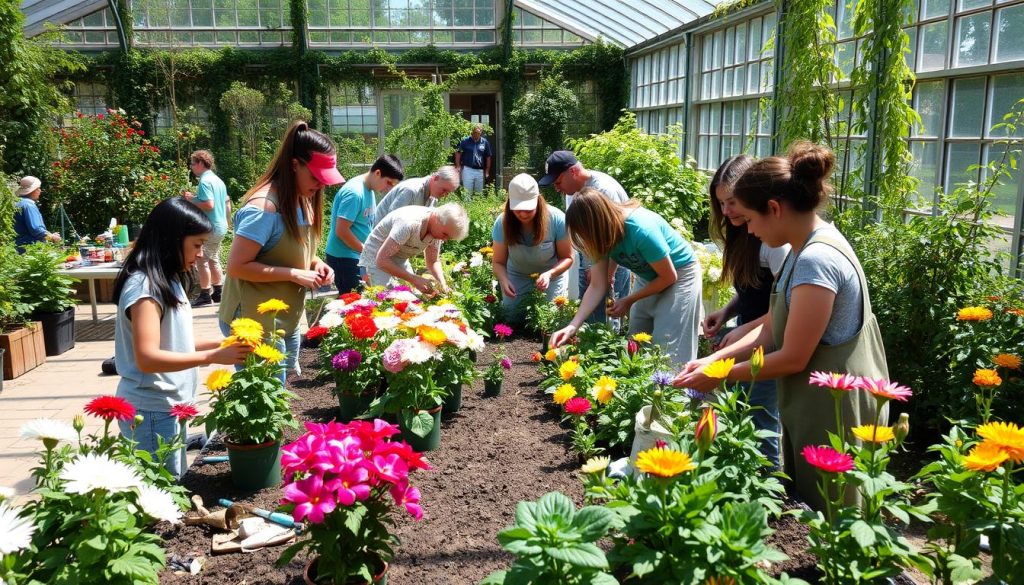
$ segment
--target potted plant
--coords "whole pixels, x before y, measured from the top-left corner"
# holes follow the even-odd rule
[[[476,374],[470,352],[447,344],[441,348],[441,356],[435,374],[436,383],[447,391],[444,398],[442,411],[446,417],[458,412],[461,408],[464,384],[471,383]]]
[[[493,354],[493,361],[486,368],[482,376],[484,380],[484,396],[492,397],[500,394],[502,387],[505,372],[511,368],[511,360],[502,352]]]
[[[59,272],[65,256],[60,249],[46,243],[37,243],[26,246],[16,278],[19,282],[21,298],[25,304],[35,305],[31,318],[42,323],[42,331],[46,355],[52,356],[60,355],[75,346],[75,311],[74,290],[71,285],[78,280]]]
[[[27,317],[31,312],[34,306],[23,301],[20,278],[2,278],[0,282],[0,349],[3,356],[3,379],[13,379],[45,362],[46,356],[41,325],[28,321]],[[0,275],[14,275],[20,271],[21,258],[13,245],[1,245],[0,250]]]
[[[306,338],[319,337],[319,352],[322,370],[330,373],[336,382],[334,392],[339,401],[339,420],[346,422],[366,414],[370,404],[380,391],[383,372],[380,361],[380,352],[373,349],[390,333],[379,328],[376,321],[371,315],[376,303],[357,293],[347,293],[326,304],[318,325],[310,329]]]
[[[250,344],[253,349],[242,368],[234,372],[222,369],[213,371],[205,382],[211,393],[210,412],[196,419],[197,424],[205,424],[208,433],[217,428],[223,436],[228,453],[234,485],[245,491],[253,491],[280,484],[280,447],[284,427],[297,427],[290,408],[290,400],[296,396],[286,389],[278,376],[285,356],[278,348],[279,336],[276,331],[271,331],[265,340],[262,326],[254,319],[238,318],[231,323],[232,334],[224,343],[240,341]],[[262,313],[287,310],[287,305],[280,300],[272,299],[259,305],[258,310]]]
[[[282,463],[286,478],[282,503],[297,522],[305,522],[305,532],[310,536],[285,549],[278,562],[283,565],[291,561],[297,553],[305,549],[313,555],[304,574],[306,584],[386,583],[388,564],[399,541],[392,531],[395,524],[395,512],[403,508],[417,520],[423,518],[419,489],[410,485],[410,476],[416,469],[430,469],[429,464],[406,443],[393,440],[399,429],[380,419],[372,421],[356,421],[346,424],[332,422],[327,424],[305,423],[307,432],[283,448]]]
[[[396,339],[384,351],[381,357],[388,384],[387,390],[374,400],[370,408],[371,413],[387,413],[396,415],[405,440],[419,451],[435,450],[440,445],[441,411],[446,389],[436,383],[435,370],[441,354],[435,345],[422,338],[436,335],[437,329],[427,326],[421,326],[417,337]]]

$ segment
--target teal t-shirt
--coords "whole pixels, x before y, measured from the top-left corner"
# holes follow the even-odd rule
[[[361,254],[344,243],[336,234],[336,225],[338,217],[351,222],[351,231],[361,242],[365,242],[369,235],[374,221],[374,211],[375,203],[374,192],[365,183],[366,175],[361,175],[348,181],[336,195],[333,202],[330,223],[330,229],[326,247],[326,253],[332,256],[342,258],[358,259]]]
[[[565,214],[559,209],[552,207],[548,207],[549,221],[545,237],[545,242],[555,242],[563,240],[566,238]],[[497,243],[505,243],[504,238],[503,224],[504,212],[496,218],[492,231],[492,240]],[[524,233],[524,245],[529,246],[533,246],[533,237],[532,233]]]
[[[213,201],[213,210],[205,212],[213,224],[215,233],[222,235],[227,232],[228,227],[226,211],[227,193],[224,182],[209,169],[202,173],[199,178],[199,184],[195,199],[202,202]]]
[[[658,275],[650,265],[668,256],[677,270],[693,262],[694,256],[691,246],[660,215],[643,208],[636,208],[625,221],[625,233],[622,241],[611,250],[609,257],[647,281],[652,280]]]

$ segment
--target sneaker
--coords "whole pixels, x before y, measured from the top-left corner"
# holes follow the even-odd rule
[[[197,297],[191,304],[192,308],[196,308],[213,304],[213,301],[209,292],[203,291]]]
[[[115,358],[104,359],[101,365],[101,370],[103,374],[110,375],[116,375],[118,374],[116,366]]]
[[[211,297],[213,303],[220,303],[222,296],[222,285],[213,285],[213,291]]]

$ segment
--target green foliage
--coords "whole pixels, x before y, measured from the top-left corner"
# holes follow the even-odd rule
[[[576,314],[579,306],[579,300],[574,300],[563,297],[557,297],[549,302],[546,292],[534,288],[521,302],[520,306],[526,315],[526,324],[530,330],[545,336],[566,326]]]
[[[579,99],[559,74],[544,75],[535,90],[519,98],[515,103],[509,117],[512,126],[505,131],[520,132],[520,141],[531,144],[529,166],[536,169],[543,168],[544,161],[549,153],[565,147],[569,122],[579,115]]]
[[[27,315],[31,312],[33,305],[22,300],[21,285],[18,279],[8,278],[0,278],[0,332],[6,332],[21,326],[26,322]],[[20,270],[21,258],[13,244],[0,245],[0,274],[7,275],[15,274]]]
[[[15,236],[13,218],[17,198],[14,192],[18,183],[13,177],[9,177],[0,169],[0,246],[3,246],[14,243]]]
[[[205,424],[208,432],[217,429],[228,440],[236,444],[260,444],[281,439],[284,427],[297,427],[290,408],[290,400],[296,396],[286,389],[277,375],[280,365],[267,363],[254,355],[250,355],[244,368],[234,373],[228,387],[214,394],[211,400],[209,413],[196,419],[196,424]]]
[[[71,285],[78,280],[60,273],[66,256],[60,248],[47,243],[37,243],[25,247],[18,270],[14,273],[14,277],[19,283],[21,299],[24,304],[32,305],[34,311],[48,313],[59,313],[75,305],[74,290]]]
[[[631,198],[639,199],[649,209],[663,216],[666,220],[679,219],[691,228],[706,216],[707,210],[707,191],[708,177],[696,168],[695,162],[688,158],[685,164],[677,157],[675,145],[680,138],[681,131],[677,126],[670,135],[649,135],[637,128],[635,114],[626,111],[612,130],[581,140],[571,141],[571,146],[585,167],[605,172],[618,180]]]
[[[492,231],[496,218],[501,214],[508,193],[494,183],[485,187],[483,193],[471,194],[460,192],[448,195],[443,202],[455,202],[460,204],[467,212],[469,220],[469,231],[467,237],[460,241],[448,241],[443,244],[442,249],[443,256],[454,262],[465,260],[471,256],[473,252],[479,252],[482,248],[492,246]]]
[[[515,525],[499,532],[498,539],[504,549],[517,557],[510,570],[494,572],[483,581],[481,585],[538,585],[546,583],[556,583],[570,585],[613,585],[619,582],[608,572],[609,566],[605,554],[595,543],[603,537],[616,520],[616,516],[608,509],[597,506],[586,506],[578,511],[567,496],[557,492],[544,494],[537,502],[522,501],[518,503],[515,516]]]

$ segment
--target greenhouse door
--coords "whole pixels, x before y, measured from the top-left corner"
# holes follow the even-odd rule
[[[500,178],[503,161],[501,143],[501,134],[498,93],[450,93],[449,98],[449,112],[460,115],[470,122],[482,124],[491,127],[489,131],[485,130],[485,136],[490,142],[495,155],[492,165],[491,181]]]

